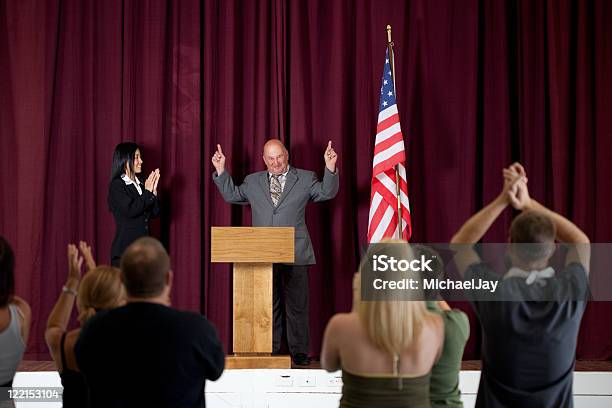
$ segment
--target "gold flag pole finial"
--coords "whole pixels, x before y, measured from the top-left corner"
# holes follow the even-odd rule
[[[402,214],[401,193],[400,184],[401,180],[399,172],[399,165],[395,165],[395,170],[396,192],[397,206],[398,228],[398,239],[403,239],[403,223]],[[392,74],[392,79],[394,86],[395,91],[395,69],[394,62],[393,45],[391,31],[392,30],[391,25],[387,25],[387,29],[388,49]]]

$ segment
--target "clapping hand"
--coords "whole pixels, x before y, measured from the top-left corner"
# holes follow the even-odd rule
[[[157,187],[159,180],[160,177],[160,173],[159,169],[154,170],[156,171],[151,172],[146,181],[145,182],[145,189],[156,195],[157,195]]]
[[[218,176],[222,174],[224,172],[225,166],[226,158],[223,153],[220,144],[217,144],[217,151],[213,154],[212,159],[212,163],[215,168],[216,171]]]
[[[527,185],[528,179],[525,171],[523,167],[520,163],[515,163],[507,168],[503,169],[504,187],[504,193],[509,204],[514,208],[518,210],[523,210],[527,208],[531,202]]]
[[[91,247],[85,242],[84,241],[80,241],[79,245],[79,249],[83,256],[88,271],[93,271],[96,267],[96,263],[94,259],[91,251]]]
[[[81,267],[83,263],[83,257],[79,256],[77,248],[74,244],[68,244],[68,259],[69,271],[67,281],[65,286],[69,289],[76,291],[78,287],[81,277]]]
[[[516,162],[506,168],[503,169],[504,185],[511,183],[517,176],[521,176],[524,180],[523,180],[527,185],[528,179],[524,167],[520,163]]]
[[[155,196],[157,196],[157,189],[160,178],[160,172],[159,168],[155,170],[156,176],[153,187],[153,191],[152,191]]]
[[[335,173],[336,170],[337,154],[334,149],[333,150],[331,139],[328,143],[324,156],[325,163],[327,168],[330,172]]]

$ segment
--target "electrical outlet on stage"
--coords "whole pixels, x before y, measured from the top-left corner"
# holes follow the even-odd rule
[[[342,385],[342,377],[340,376],[333,376],[335,377],[330,377],[327,382],[327,386],[330,387],[341,387]]]
[[[292,387],[293,385],[293,378],[289,375],[280,375],[282,376],[276,378],[276,380],[275,385],[281,387]]]
[[[300,376],[296,376],[295,378],[295,382],[294,382],[296,387],[315,387],[316,385],[316,379],[314,376],[306,375],[302,375]]]

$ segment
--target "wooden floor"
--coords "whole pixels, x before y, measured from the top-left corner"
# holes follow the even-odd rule
[[[612,361],[577,361],[575,371],[604,372],[612,372]],[[52,361],[22,361],[17,371],[27,372],[46,371],[57,371],[56,364]],[[474,371],[480,370],[481,364],[480,360],[474,360],[470,361],[462,361],[462,370],[467,371]],[[321,367],[319,361],[312,361],[309,366],[293,366],[294,369],[320,369]]]

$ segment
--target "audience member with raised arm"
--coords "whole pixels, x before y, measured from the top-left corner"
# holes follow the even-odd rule
[[[389,245],[402,246],[399,250],[403,259],[409,259],[413,256],[408,243],[390,242],[370,246],[355,277],[353,285],[354,300],[352,312],[334,315],[328,324],[324,335],[321,359],[322,367],[328,371],[342,370],[343,386],[340,407],[430,407],[430,371],[441,354],[444,340],[444,324],[440,315],[428,311],[424,301],[405,301],[389,300],[361,301],[360,283],[361,275],[372,263],[364,261],[385,252]]]
[[[121,261],[121,271],[127,294],[127,305],[118,308],[97,313],[83,328],[75,347],[77,363],[89,386],[91,407],[97,408],[130,407],[205,407],[204,391],[205,381],[218,379],[223,372],[225,356],[215,328],[200,314],[175,310],[171,307],[170,296],[174,274],[170,269],[170,258],[161,243],[153,238],[143,237],[131,244],[126,250]]]
[[[121,278],[120,269],[106,266],[96,266],[89,246],[84,242],[80,242],[79,247],[83,256],[79,256],[76,246],[72,244],[68,245],[68,277],[57,301],[48,319],[45,337],[51,355],[57,365],[63,388],[63,408],[86,407],[88,403],[88,390],[84,379],[77,366],[74,351],[74,347],[80,332],[80,328],[69,331],[68,326],[76,299],[79,323],[82,325],[99,311],[111,309],[123,305],[125,301],[125,290]],[[88,271],[81,281],[81,267],[84,259]]]
[[[31,309],[26,301],[15,295],[15,281],[14,274],[15,260],[14,253],[7,240],[0,235],[0,387],[11,387],[14,376],[21,361],[27,344],[31,321]],[[0,401],[0,406],[9,407],[13,406],[10,401]]]
[[[588,237],[568,219],[548,209],[530,197],[525,169],[516,163],[503,171],[504,187],[498,197],[467,221],[453,237],[452,242],[456,244],[473,244],[478,242],[501,213],[510,205],[521,212],[513,221],[510,227],[508,253],[510,268],[503,278],[494,273],[489,265],[483,262],[477,252],[469,245],[454,256],[458,269],[465,279],[482,278],[499,281],[497,299],[518,299],[514,301],[494,301],[472,300],[472,304],[483,328],[483,342],[482,369],[476,407],[573,407],[572,384],[576,345],[580,323],[586,304],[587,285],[590,253]],[[556,271],[548,264],[555,250],[555,240],[569,244],[564,266]],[[540,301],[526,301],[520,297],[527,292],[532,300],[541,297]],[[579,293],[577,298],[562,298],[567,293]]]

